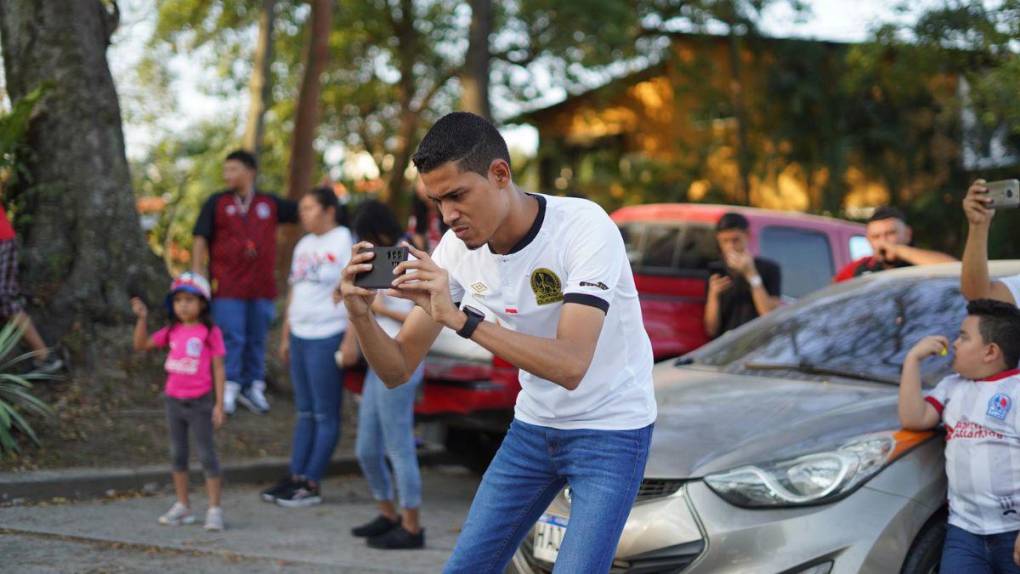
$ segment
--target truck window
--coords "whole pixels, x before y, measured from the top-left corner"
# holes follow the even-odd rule
[[[712,227],[706,224],[683,222],[628,222],[619,226],[624,240],[629,260],[635,273],[662,275],[707,277],[709,263],[720,258]]]
[[[834,262],[828,237],[824,233],[806,229],[778,226],[765,226],[760,234],[759,241],[761,255],[777,263],[781,267],[783,296],[797,298],[830,284],[834,271]]]

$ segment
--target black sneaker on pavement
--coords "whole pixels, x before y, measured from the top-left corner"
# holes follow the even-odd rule
[[[304,507],[320,504],[322,500],[318,486],[313,486],[307,481],[303,481],[288,492],[276,498],[276,502],[278,505],[291,508]]]
[[[379,515],[372,521],[357,527],[353,528],[351,532],[353,536],[366,538],[378,536],[386,533],[401,525],[401,519],[399,518],[395,521],[389,519],[383,515]]]
[[[424,529],[421,529],[417,534],[413,534],[405,529],[401,526],[393,529],[383,534],[374,537],[368,538],[367,543],[369,547],[380,549],[420,549],[424,547]]]
[[[262,500],[266,502],[273,502],[279,497],[288,495],[292,489],[296,488],[300,483],[297,481],[292,480],[291,475],[287,475],[282,478],[274,485],[264,490],[260,493]]]

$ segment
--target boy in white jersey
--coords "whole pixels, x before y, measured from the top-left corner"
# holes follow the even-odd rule
[[[928,336],[913,347],[904,360],[899,393],[899,416],[904,429],[927,430],[944,423],[946,430],[946,469],[949,485],[949,520],[940,571],[950,573],[1020,573],[1020,416],[1016,407],[1020,399],[1020,369],[1014,368],[1020,360],[1020,310],[1007,303],[985,299],[970,302],[957,339],[952,344],[954,374],[943,379],[928,396],[922,396],[920,366],[924,358],[949,352],[950,344],[946,337]]]
[[[354,286],[354,276],[371,269],[371,253],[361,253],[357,244],[340,288],[367,361],[389,388],[403,384],[418,365],[442,328],[450,328],[520,368],[521,387],[512,423],[478,490],[444,573],[501,574],[524,537],[562,487],[570,485],[571,515],[556,560],[556,571],[598,574],[610,571],[618,542],[642,479],[656,413],[651,374],[653,358],[622,236],[604,210],[588,200],[527,194],[514,185],[506,143],[492,125],[474,114],[452,113],[439,120],[424,137],[413,159],[429,196],[450,228],[431,255],[411,248],[417,260],[398,264],[391,294],[414,301],[416,306],[395,337],[388,336],[370,316],[373,292]]]

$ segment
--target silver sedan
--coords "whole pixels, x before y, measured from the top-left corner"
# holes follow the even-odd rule
[[[965,314],[965,302],[959,292],[959,264],[889,270],[828,288],[748,324],[679,359],[658,363],[654,372],[659,413],[644,480],[621,539],[612,571],[631,574],[676,573],[925,573],[937,570],[945,528],[946,488],[942,433],[902,431],[897,418],[898,373],[905,354],[923,335],[938,334],[954,337]],[[555,499],[514,556],[510,570],[531,574],[551,572],[571,512],[569,487]],[[950,356],[926,363],[923,380],[929,389],[950,371]],[[1020,274],[1020,261],[993,263],[994,275]]]

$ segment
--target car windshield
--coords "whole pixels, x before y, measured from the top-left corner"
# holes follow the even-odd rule
[[[930,278],[921,277],[875,278],[827,288],[791,306],[782,308],[765,317],[747,324],[685,356],[682,361],[721,367],[726,372],[775,377],[776,370],[796,376],[821,380],[834,376],[883,382],[897,382],[904,357],[911,347],[924,336],[939,334],[954,340],[965,314],[966,304],[959,291],[959,279],[950,277]],[[950,373],[951,357],[934,357],[923,362],[922,377],[926,386],[931,386]]]

